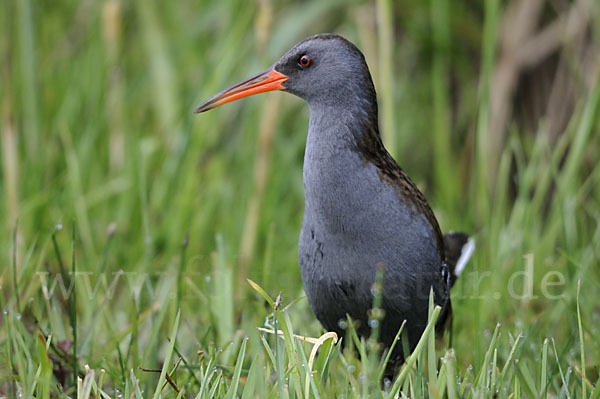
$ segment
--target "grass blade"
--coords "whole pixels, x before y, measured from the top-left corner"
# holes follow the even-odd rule
[[[228,399],[233,399],[237,396],[237,392],[240,380],[241,373],[245,355],[248,338],[246,336],[242,341],[241,347],[237,359],[236,364],[232,378],[232,383],[229,389],[227,396]]]
[[[441,306],[436,306],[433,311],[430,319],[418,343],[402,368],[391,389],[390,394],[393,398],[396,396],[407,377],[409,372],[415,364],[418,356],[421,354],[427,344],[429,336],[433,331],[441,309]]]
[[[549,341],[546,337],[543,344],[542,355],[541,369],[540,386],[540,393],[541,397],[546,397],[547,395],[548,382],[547,373],[547,364],[548,342]]]
[[[170,365],[176,340],[179,322],[180,316],[180,311],[178,311],[175,320],[170,337],[170,342],[166,353],[165,358],[161,372],[153,397],[155,399],[161,398],[161,392],[166,382],[166,375]]]
[[[582,376],[581,381],[582,397],[587,397],[586,374],[585,355],[584,342],[584,338],[580,308],[580,298],[581,280],[578,280],[577,291],[577,320],[579,336],[580,361],[581,365],[581,370]]]

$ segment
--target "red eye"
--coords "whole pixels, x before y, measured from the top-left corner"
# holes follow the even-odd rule
[[[303,55],[299,60],[299,65],[301,65],[303,67],[307,67],[311,64],[311,60],[309,56],[305,55]]]

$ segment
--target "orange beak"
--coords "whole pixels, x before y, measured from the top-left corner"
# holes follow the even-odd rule
[[[201,113],[229,102],[245,97],[264,92],[276,90],[282,90],[287,89],[282,85],[289,77],[277,71],[273,68],[270,68],[244,81],[230,87],[214,95],[201,104],[195,109],[194,113]]]

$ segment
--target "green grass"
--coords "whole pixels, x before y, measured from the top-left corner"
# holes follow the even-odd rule
[[[498,54],[497,37],[505,4],[499,1],[303,2],[183,1],[19,2],[3,1],[0,16],[1,102],[0,253],[0,396],[98,398],[410,397],[455,398],[600,397],[599,379],[600,353],[600,103],[599,70],[590,86],[582,84],[577,61],[568,45],[561,52],[577,84],[575,109],[564,132],[554,140],[543,120],[534,131],[510,118],[505,147],[492,149],[487,136],[490,111],[490,85]],[[266,67],[304,36],[325,31],[342,33],[364,50],[378,89],[384,139],[397,160],[424,191],[445,230],[471,231],[478,241],[475,256],[453,290],[453,331],[439,342],[426,333],[414,354],[389,385],[379,383],[386,362],[374,341],[359,341],[349,320],[347,337],[325,335],[304,298],[296,257],[303,202],[301,171],[308,116],[306,104],[284,93],[270,93],[233,103],[202,115],[192,115],[194,107],[211,94]],[[600,46],[600,10],[595,6],[588,40]],[[500,153],[498,164],[490,165],[490,152]],[[316,345],[295,335],[322,339]],[[257,328],[282,331],[280,338]],[[431,327],[439,310],[430,308]]]

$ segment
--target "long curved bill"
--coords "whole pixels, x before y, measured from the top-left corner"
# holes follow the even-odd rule
[[[201,104],[195,109],[194,113],[201,113],[229,102],[245,97],[264,92],[276,90],[282,90],[287,89],[281,84],[288,79],[288,76],[276,71],[273,67],[266,70],[246,80],[230,87],[214,95]]]

